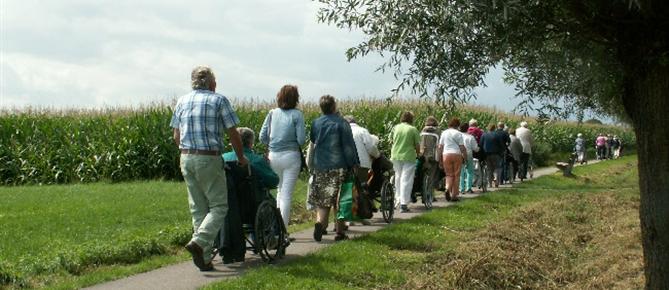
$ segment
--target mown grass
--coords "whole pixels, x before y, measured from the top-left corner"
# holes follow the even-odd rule
[[[605,162],[575,169],[578,178],[567,178],[557,175],[545,176],[511,189],[489,194],[445,209],[439,209],[407,221],[394,224],[378,232],[350,241],[339,243],[318,252],[279,267],[263,267],[249,272],[242,277],[213,284],[204,289],[338,289],[532,289],[642,288],[643,282],[638,214],[639,193],[635,157],[627,157],[620,160]]]
[[[0,288],[43,287],[62,289],[74,289],[153,269],[190,258],[181,250],[191,235],[191,220],[188,208],[186,188],[182,182],[152,181],[125,183],[101,183],[68,185],[0,187],[0,279]],[[290,232],[301,229],[313,219],[312,212],[305,209],[306,183],[299,179],[294,195]]]

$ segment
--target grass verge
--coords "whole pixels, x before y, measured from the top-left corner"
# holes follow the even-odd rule
[[[189,259],[182,249],[191,236],[191,222],[185,185],[180,182],[150,181],[127,183],[103,183],[68,185],[10,187],[0,187],[0,279],[0,288],[38,288],[75,289],[131,275]],[[293,209],[289,231],[295,231],[309,225],[313,214],[305,209],[306,183],[299,180],[293,198]]]
[[[576,178],[565,178],[558,175],[545,176],[511,189],[493,193],[392,225],[378,232],[353,240],[336,244],[318,252],[279,267],[263,267],[249,272],[240,278],[209,285],[206,289],[361,289],[506,289],[513,288],[562,289],[615,288],[620,289],[641,288],[643,284],[642,257],[638,217],[639,192],[635,157],[626,157],[619,160],[605,162],[575,169]]]

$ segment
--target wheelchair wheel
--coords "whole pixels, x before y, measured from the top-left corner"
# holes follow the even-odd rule
[[[286,240],[286,233],[283,221],[278,210],[273,202],[269,200],[264,200],[258,207],[256,214],[254,230],[254,245],[255,249],[261,257],[264,262],[271,262],[282,257],[285,253],[285,249],[287,245]]]
[[[426,174],[423,179],[422,190],[422,201],[425,206],[428,210],[432,208],[432,205],[434,190],[433,178],[428,174]]]
[[[393,218],[395,202],[394,197],[394,186],[391,184],[389,179],[384,180],[381,188],[380,197],[380,201],[381,205],[380,206],[383,218],[386,223],[391,223]]]

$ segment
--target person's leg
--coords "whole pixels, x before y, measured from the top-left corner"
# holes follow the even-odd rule
[[[400,205],[408,205],[411,200],[411,191],[412,191],[415,174],[416,166],[415,162],[404,161],[402,165],[403,172],[401,178],[401,196]]]
[[[289,223],[292,204],[292,196],[301,168],[301,164],[299,152],[289,152],[284,158],[286,159],[286,166],[283,172],[283,175],[281,187],[281,193],[277,195],[277,199],[280,200],[279,207],[284,224],[287,228]]]
[[[326,229],[329,223],[329,216],[330,208],[328,207],[318,207],[317,210],[317,214],[316,219],[317,217],[317,222],[320,223],[324,230],[325,229]]]
[[[494,180],[495,173],[497,166],[497,155],[495,154],[490,154],[486,156],[487,171],[488,175],[488,179],[487,181],[489,185],[492,185]]]
[[[468,167],[466,165],[461,168],[459,176],[460,176],[459,181],[459,187],[462,191],[463,193],[466,192],[467,188],[467,183]]]
[[[189,207],[191,213],[193,230],[193,239],[204,218],[208,212],[208,208],[204,192],[201,187],[196,178],[195,166],[196,162],[192,159],[192,155],[187,155],[185,154],[180,156],[180,166],[183,178],[187,187]]]
[[[474,167],[473,160],[472,158],[468,158],[465,164],[464,172],[465,171],[466,172],[465,179],[466,177],[465,187],[462,188],[463,191],[472,191],[474,174]]]
[[[460,179],[460,174],[456,174],[461,171],[462,165],[462,156],[459,154],[453,154],[454,156],[452,157],[453,161],[452,161],[454,169],[455,174],[453,176],[453,192],[455,193],[454,198],[458,198],[460,191],[459,183]]]
[[[193,156],[197,162],[196,177],[200,184],[204,192],[204,196],[207,201],[208,211],[197,230],[192,241],[198,244],[203,250],[205,264],[208,264],[212,258],[212,249],[213,243],[223,224],[228,210],[227,193],[227,182],[221,158],[217,156]]]
[[[522,152],[524,153],[521,153],[520,162],[520,169],[519,176],[521,180],[523,180],[527,178],[527,174],[529,159],[530,154],[526,153]]]
[[[404,169],[403,164],[401,161],[393,160],[394,179],[395,201],[395,206],[402,204],[402,183],[404,175]]]
[[[454,176],[460,173],[458,172],[460,171],[456,171],[453,160],[453,155],[455,154],[448,154],[444,155],[444,167],[446,175],[446,188],[451,198],[457,197],[457,193],[453,192],[454,188],[454,184],[455,180]]]

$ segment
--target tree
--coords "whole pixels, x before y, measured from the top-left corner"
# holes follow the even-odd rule
[[[641,200],[640,215],[647,289],[669,289],[669,177],[669,131],[667,110],[669,103],[669,1],[663,0],[362,0],[320,0],[319,20],[346,29],[360,29],[368,38],[346,52],[349,59],[361,57],[374,52],[387,57],[380,70],[392,70],[399,81],[398,89],[409,89],[426,97],[433,97],[439,102],[453,104],[470,100],[473,87],[484,84],[484,77],[492,66],[502,66],[506,80],[515,84],[524,105],[533,106],[541,104],[554,111],[563,113],[580,109],[589,109],[613,115],[633,124],[638,145]],[[562,108],[553,104],[568,104]]]

